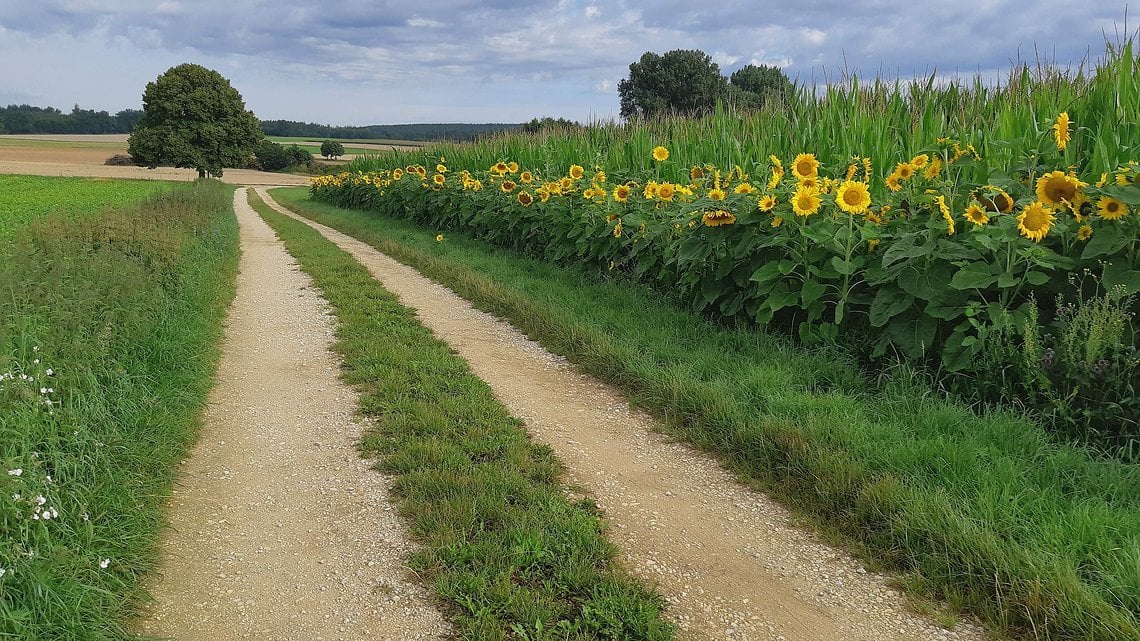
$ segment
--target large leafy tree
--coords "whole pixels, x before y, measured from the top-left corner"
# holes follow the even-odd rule
[[[670,113],[695,114],[712,109],[718,100],[724,97],[727,89],[727,81],[721,74],[718,65],[712,61],[710,56],[699,50],[673,50],[661,55],[651,52],[644,53],[638,62],[631,63],[629,77],[619,82],[620,113],[623,118],[651,117]]]
[[[749,64],[733,72],[729,79],[730,87],[740,90],[733,95],[743,96],[744,106],[752,106],[759,107],[769,100],[781,101],[792,91],[792,84],[782,70],[774,66]]]
[[[143,114],[129,139],[129,153],[136,164],[153,168],[159,165],[196,168],[201,178],[211,175],[221,176],[223,168],[239,166],[250,156],[263,136],[258,120],[252,112],[246,110],[242,96],[217,72],[195,64],[183,64],[172,68],[147,85],[143,95]]]

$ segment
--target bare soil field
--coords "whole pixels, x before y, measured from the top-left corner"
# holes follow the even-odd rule
[[[191,181],[197,178],[196,170],[165,167],[152,169],[130,166],[109,166],[102,164],[113,154],[126,152],[126,134],[84,136],[4,136],[0,138],[29,141],[29,145],[0,144],[0,174],[12,174],[54,176],[79,176],[152,180]],[[246,185],[309,185],[308,177],[304,176],[235,169],[227,169],[221,178],[226,183]],[[36,145],[32,143],[47,140],[78,143],[91,141],[96,139],[106,142],[121,142],[121,147],[104,147],[92,148],[63,145]]]

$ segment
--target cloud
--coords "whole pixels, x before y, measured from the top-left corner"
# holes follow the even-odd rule
[[[0,0],[0,54],[6,62],[4,96],[39,96],[56,106],[82,105],[112,109],[134,106],[145,84],[174,64],[191,61],[215,68],[232,80],[258,114],[349,124],[422,120],[466,121],[478,114],[497,114],[501,120],[524,121],[542,114],[580,119],[617,110],[616,82],[643,53],[691,48],[710,52],[726,74],[745,64],[773,64],[800,81],[834,76],[841,70],[906,77],[934,73],[949,75],[1007,68],[1012,61],[1040,56],[1063,66],[1097,55],[1124,15],[1125,0],[1078,4],[1067,0],[1038,0],[1028,12],[1020,0],[962,0],[946,3],[918,3],[908,0],[818,0],[789,7],[771,0],[698,3],[687,0],[565,0],[538,4],[511,0],[444,0],[434,3],[411,3],[401,0],[344,0],[323,4],[297,0],[165,0],[153,6],[128,0]]]

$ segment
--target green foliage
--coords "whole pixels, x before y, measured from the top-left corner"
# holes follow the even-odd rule
[[[730,87],[740,90],[744,94],[739,98],[745,101],[745,106],[756,108],[762,107],[766,101],[771,100],[781,102],[793,92],[792,84],[782,70],[773,66],[749,64],[733,72],[729,78]]]
[[[273,191],[277,199],[307,216],[368,242],[512,324],[591,374],[622,388],[632,402],[653,412],[673,435],[715,452],[730,469],[781,498],[831,531],[838,531],[877,564],[908,572],[914,589],[978,613],[987,622],[1007,632],[1045,640],[1115,641],[1140,638],[1140,547],[1140,467],[1098,458],[1082,448],[1050,442],[1035,423],[1009,411],[977,412],[931,392],[925,380],[904,366],[868,378],[842,352],[828,346],[805,349],[764,331],[713,324],[669,304],[660,293],[577,265],[566,268],[498,249],[453,230],[444,244],[433,241],[438,229],[378,213],[347,210],[307,199],[304,188]]]
[[[0,639],[134,639],[125,628],[146,598],[139,580],[154,567],[165,502],[178,465],[190,443],[209,388],[238,259],[237,231],[230,204],[233,190],[215,182],[166,188],[135,207],[118,206],[85,216],[43,216],[29,224],[13,247],[0,249],[0,566]],[[56,187],[65,198],[80,181],[56,181]]]
[[[629,77],[619,82],[620,110],[621,117],[626,119],[645,118],[675,114],[694,115],[710,111],[726,91],[726,81],[720,73],[719,66],[706,54],[697,50],[673,50],[660,55],[648,51],[636,62],[630,64]]]
[[[616,639],[664,641],[673,637],[673,626],[661,619],[662,599],[618,570],[615,547],[603,538],[604,525],[590,501],[571,501],[560,481],[561,465],[548,447],[532,442],[523,426],[507,412],[485,383],[473,375],[465,362],[415,320],[415,316],[369,274],[366,268],[308,226],[277,213],[256,201],[253,206],[267,220],[333,306],[338,319],[338,352],[344,356],[348,380],[361,391],[360,405],[374,426],[363,442],[363,450],[380,458],[382,469],[394,475],[401,510],[424,547],[411,560],[418,574],[448,602],[453,620],[467,639]]]
[[[579,123],[563,118],[554,119],[548,116],[540,119],[536,117],[522,126],[522,130],[527,133],[538,133],[544,131],[563,131],[581,127]]]
[[[220,176],[224,168],[241,166],[263,137],[258,121],[252,112],[246,110],[241,95],[217,72],[195,64],[183,64],[172,68],[147,85],[143,95],[143,114],[129,140],[128,149],[137,164],[153,168],[159,165],[196,168],[200,176],[211,175]]]
[[[320,147],[320,153],[327,159],[334,159],[345,154],[344,145],[339,142],[331,140],[324,140]]]
[[[133,109],[125,109],[113,115],[107,112],[82,109],[76,104],[70,114],[51,107],[35,107],[25,104],[0,107],[0,133],[17,134],[99,134],[130,133],[142,115],[141,111]]]
[[[387,125],[349,126],[334,126],[283,120],[261,121],[261,127],[266,136],[293,137],[303,137],[311,139],[349,139],[372,140],[417,141],[469,141],[490,135],[518,129],[521,125],[502,123],[430,123]]]

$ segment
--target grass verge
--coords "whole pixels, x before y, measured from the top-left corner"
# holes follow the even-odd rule
[[[275,198],[304,215],[359,238],[449,287],[484,310],[504,317],[552,351],[564,355],[586,371],[623,389],[633,402],[658,415],[670,432],[714,453],[743,478],[777,496],[875,562],[907,573],[912,591],[973,612],[1002,631],[1045,639],[1140,640],[1140,466],[1095,459],[1081,448],[1052,444],[1035,423],[1009,412],[976,413],[964,405],[935,396],[921,379],[901,370],[866,381],[841,354],[827,350],[807,351],[760,332],[718,327],[661,302],[657,295],[624,281],[594,282],[584,274],[521,257],[453,233],[436,243],[436,232],[374,213],[354,212],[310,201],[304,188],[274,190]]]
[[[47,216],[29,223],[0,259],[0,639],[129,639],[126,624],[146,597],[138,581],[156,562],[158,535],[164,523],[163,506],[179,462],[191,442],[210,386],[226,309],[232,297],[238,257],[237,230],[231,207],[232,188],[212,181],[178,187],[155,194],[140,205],[115,207],[87,217]],[[59,187],[66,192],[74,183],[60,181]]]
[[[345,379],[361,392],[360,407],[374,421],[361,446],[365,453],[381,457],[380,468],[395,475],[399,505],[422,549],[411,563],[450,605],[451,618],[467,639],[670,639],[673,627],[660,619],[661,599],[615,567],[616,548],[604,538],[604,524],[591,500],[574,500],[560,481],[562,467],[549,447],[532,442],[520,421],[512,417],[462,359],[417,322],[412,311],[399,304],[357,261],[308,226],[273,211],[251,193],[251,204],[276,232],[331,304],[338,318],[336,349],[345,360]]]

